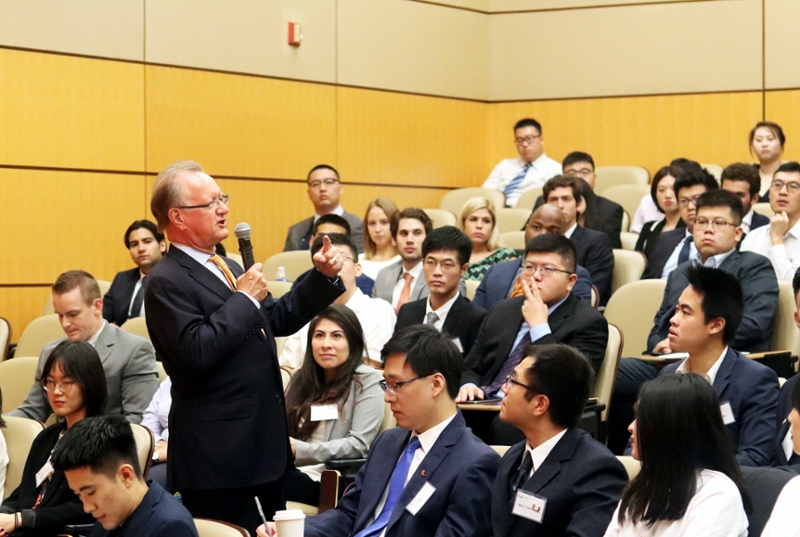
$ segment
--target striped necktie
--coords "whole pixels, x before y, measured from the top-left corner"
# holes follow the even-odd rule
[[[511,196],[526,176],[527,173],[531,166],[531,163],[526,163],[523,167],[520,173],[510,181],[504,190],[504,194],[507,200]]]

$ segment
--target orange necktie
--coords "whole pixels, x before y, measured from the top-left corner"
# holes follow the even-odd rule
[[[401,307],[406,304],[409,300],[411,292],[411,284],[413,277],[409,272],[406,272],[402,275],[405,280],[405,284],[401,292],[397,305],[396,309],[396,313],[398,313]]]
[[[236,280],[226,263],[222,260],[220,256],[214,254],[209,257],[209,261],[215,264],[221,270],[232,290],[236,291]]]
[[[509,296],[511,298],[522,296],[524,295],[524,292],[523,292],[521,280],[522,280],[522,276],[520,276],[516,281],[514,286]]]

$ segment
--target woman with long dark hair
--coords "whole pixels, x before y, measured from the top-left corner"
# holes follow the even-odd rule
[[[663,219],[646,222],[642,228],[636,244],[635,249],[648,257],[652,251],[660,233],[678,228],[685,228],[685,224],[681,218],[676,194],[673,187],[676,178],[683,173],[679,168],[671,166],[665,166],[660,168],[653,178],[651,185],[651,198],[656,205],[658,211],[664,215]]]
[[[287,416],[291,445],[296,467],[285,475],[284,482],[286,499],[317,506],[319,498],[319,478],[325,462],[332,459],[361,458],[365,456],[381,425],[384,413],[383,393],[379,384],[383,377],[370,366],[364,364],[364,339],[361,326],[355,314],[345,306],[333,304],[312,320],[309,327],[307,349],[302,367],[294,373],[286,393]]]
[[[105,374],[97,352],[91,345],[85,342],[65,340],[53,349],[42,370],[41,383],[54,414],[63,420],[44,429],[35,439],[24,467],[20,484],[3,503],[0,509],[0,528],[15,536],[55,536],[68,524],[92,523],[93,519],[91,515],[84,512],[81,501],[70,489],[63,472],[54,471],[50,462],[50,455],[65,431],[84,418],[102,415],[108,402]]]
[[[748,522],[745,510],[750,510],[750,503],[735,456],[735,452],[724,426],[720,403],[712,386],[699,375],[688,373],[658,377],[642,386],[634,420],[630,426],[633,445],[632,456],[642,463],[641,471],[627,486],[605,536],[646,536],[655,537],[692,536],[743,537],[747,535]]]

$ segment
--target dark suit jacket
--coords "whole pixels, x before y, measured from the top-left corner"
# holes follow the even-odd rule
[[[284,251],[307,250],[310,248],[309,241],[314,222],[314,217],[312,216],[301,221],[289,227],[284,247]],[[359,253],[363,253],[363,219],[345,211],[341,216],[349,223],[351,230],[350,237],[357,249]]]
[[[731,348],[745,352],[756,352],[769,350],[774,326],[774,317],[777,310],[779,289],[776,277],[770,261],[765,257],[755,253],[734,251],[723,262],[719,268],[736,277],[742,285],[744,304],[744,315],[733,340],[730,344]],[[688,285],[687,270],[694,261],[690,260],[678,266],[668,277],[662,303],[654,319],[654,325],[648,337],[648,351],[652,351],[657,344],[668,336],[669,324],[681,293]]]
[[[647,263],[641,279],[656,279],[660,278],[667,261],[677,246],[682,242],[686,235],[686,227],[679,227],[679,228],[658,234],[654,244],[647,259]]]
[[[294,291],[275,301],[269,294],[258,309],[244,293],[234,292],[205,267],[172,245],[169,251],[150,273],[145,297],[148,330],[172,382],[170,418],[170,454],[167,465],[168,485],[178,490],[241,488],[275,481],[283,475],[290,458],[285,406],[274,337],[291,335],[300,329],[345,290],[340,280],[334,284],[315,270]],[[235,262],[224,259],[237,278],[243,271]]]
[[[497,453],[487,446],[466,427],[464,419],[459,411],[441,434],[406,485],[395,506],[386,529],[385,537],[453,537],[484,537],[490,532],[489,502],[499,460]],[[410,431],[398,427],[386,431],[377,437],[369,451],[365,465],[358,472],[354,485],[342,498],[336,508],[305,520],[305,537],[345,537],[354,535],[372,523],[376,508],[388,484],[395,467],[410,438]],[[405,507],[411,502],[427,481],[437,489],[414,516]]]
[[[128,320],[128,312],[133,296],[133,291],[136,284],[140,277],[140,271],[138,267],[133,269],[128,270],[117,273],[108,291],[103,298],[103,316],[106,321],[121,326],[124,322]]]
[[[754,211],[753,216],[751,220],[751,224],[750,228],[752,232],[752,230],[770,224],[770,218]]]
[[[480,329],[477,340],[465,360],[461,384],[472,383],[478,386],[490,384],[511,352],[517,334],[524,321],[521,309],[524,302],[524,297],[517,297],[500,301],[491,308]],[[608,324],[604,317],[587,303],[570,294],[565,301],[550,315],[548,321],[551,333],[531,343],[535,344],[563,343],[572,346],[583,353],[597,371],[602,363],[608,339]]]
[[[139,505],[125,522],[119,531],[114,533],[115,537],[197,537],[198,535],[192,516],[182,504],[155,482],[150,482],[148,491]],[[89,537],[105,537],[113,533],[104,529],[100,522],[96,522]]]
[[[356,277],[356,286],[367,296],[371,296],[374,288],[375,281],[367,275],[363,274],[360,276]],[[298,276],[293,283],[290,290],[294,290],[296,287],[311,271],[317,269],[312,268]]]
[[[613,248],[622,248],[621,240],[620,236],[624,211],[623,207],[615,202],[601,196],[597,196],[592,192],[591,196],[587,196],[586,202],[587,206],[584,222],[586,228],[602,232],[607,235]],[[534,211],[544,203],[543,197],[540,195],[535,204]]]
[[[58,440],[59,435],[66,427],[66,422],[52,425],[43,430],[34,440],[24,467],[19,487],[11,493],[4,502],[0,512],[9,513],[23,511],[23,527],[25,534],[54,535],[66,525],[92,523],[93,517],[83,511],[83,505],[76,495],[71,491],[63,472],[54,473],[42,502],[35,511],[34,525],[30,526],[26,523],[33,514],[30,510],[38,498],[38,490],[36,486],[36,474],[45,464]]]
[[[487,314],[486,310],[470,301],[462,295],[459,295],[448,313],[442,328],[442,332],[447,334],[452,338],[458,338],[465,355],[469,353],[475,341],[481,324]],[[425,316],[428,298],[424,298],[416,301],[410,302],[400,308],[394,331],[413,325],[422,324],[426,321]]]
[[[713,385],[721,404],[729,403],[736,422],[728,424],[726,428],[737,451],[736,461],[743,466],[768,466],[773,461],[775,428],[774,423],[778,393],[778,381],[776,373],[771,369],[729,348],[717,373]],[[677,362],[666,366],[659,375],[674,374],[681,362]]]
[[[611,520],[628,479],[625,469],[612,453],[583,430],[571,427],[554,447],[543,463],[519,490],[538,496],[547,500],[542,521],[538,523],[512,513],[515,497],[511,497],[510,480],[516,474],[525,451],[526,441],[512,446],[502,459],[494,487],[491,506],[492,524],[492,536],[497,537],[549,537],[553,536],[602,537]]]
[[[473,303],[488,310],[498,301],[508,298],[516,281],[517,273],[523,262],[523,257],[492,265],[477,288]],[[591,291],[592,283],[590,273],[583,267],[579,265],[575,267],[578,279],[571,293],[591,303]]]
[[[590,273],[592,282],[597,289],[600,296],[600,305],[605,305],[610,297],[614,263],[613,250],[607,236],[601,232],[584,228],[578,225],[570,238],[575,246],[577,255],[577,264],[586,268]]]
[[[792,392],[800,377],[797,374],[786,381],[780,389],[777,404],[777,434],[775,444],[775,454],[776,452],[775,466],[786,466],[790,464],[783,449],[782,442],[791,428],[791,424],[787,420],[788,416],[793,408],[791,401]],[[800,466],[795,470],[800,471]]]

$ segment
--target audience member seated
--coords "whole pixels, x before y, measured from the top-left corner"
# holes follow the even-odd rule
[[[750,251],[766,256],[771,262],[778,279],[791,279],[800,266],[800,209],[800,162],[788,162],[780,165],[771,183],[770,196],[770,205],[775,214],[769,221],[769,225],[753,230],[744,240],[741,247],[742,251]]]
[[[506,159],[502,160],[493,170],[482,186],[488,188],[499,190],[504,192],[507,207],[515,207],[521,194],[530,189],[543,186],[548,179],[561,173],[562,169],[558,162],[548,157],[544,152],[544,142],[542,128],[539,122],[534,119],[527,118],[518,121],[514,127],[514,141],[520,158]]]
[[[382,377],[374,368],[364,364],[365,342],[360,323],[355,314],[345,306],[335,304],[330,306],[311,321],[308,331],[305,355],[301,368],[293,375],[286,394],[287,418],[294,464],[284,477],[285,499],[316,506],[319,501],[321,472],[325,469],[325,462],[332,459],[363,458],[377,435],[384,416],[383,394],[379,386]]]
[[[794,375],[785,382],[779,392],[777,407],[777,436],[775,446],[775,466],[784,467],[790,467],[795,471],[800,473],[800,388],[797,387],[800,375]],[[794,322],[800,329],[800,268],[793,277],[793,288],[796,310],[794,314]],[[794,427],[793,421],[798,421],[798,426]],[[797,440],[797,445],[793,439]]]
[[[393,333],[396,317],[395,313],[390,304],[382,300],[366,296],[356,285],[357,277],[362,273],[357,260],[357,250],[347,235],[334,233],[327,235],[332,245],[339,247],[344,257],[343,264],[339,276],[346,289],[334,302],[346,306],[357,316],[364,331],[366,344],[362,358],[367,357],[376,363],[380,363],[380,350]],[[309,323],[298,332],[287,338],[279,359],[280,365],[299,370],[302,365],[307,352],[306,345]],[[322,249],[324,236],[318,236],[312,245],[311,256]]]
[[[641,229],[636,245],[635,250],[642,252],[645,256],[649,257],[660,234],[680,228],[686,228],[685,224],[681,217],[677,197],[674,190],[675,177],[682,173],[677,169],[673,170],[667,165],[658,170],[652,180],[650,196],[661,214],[659,219],[646,222]]]
[[[764,226],[769,225],[771,219],[754,211],[752,205],[758,202],[761,183],[760,177],[757,171],[752,165],[741,163],[735,163],[726,167],[722,172],[720,181],[722,189],[737,195],[742,203],[744,215],[741,226],[743,230],[742,241],[754,229]]]
[[[527,251],[523,251],[521,256],[511,261],[496,264],[490,268],[478,287],[473,302],[477,305],[488,310],[497,302],[506,298],[522,296],[522,287],[520,281],[523,262]],[[533,211],[525,228],[525,238],[526,246],[533,238],[546,234],[563,235],[566,228],[566,218],[559,208],[545,204]],[[571,293],[591,304],[592,294],[592,284],[590,274],[584,267],[577,265],[576,270],[577,279]]]
[[[516,250],[499,246],[499,233],[494,205],[488,199],[477,197],[469,200],[464,205],[461,216],[461,228],[472,243],[472,254],[469,260],[469,268],[464,276],[465,280],[480,281],[494,264],[517,258]]]
[[[511,447],[501,461],[492,496],[492,534],[496,537],[528,537],[561,535],[600,536],[610,521],[615,507],[627,482],[627,474],[622,465],[609,451],[586,432],[576,427],[590,394],[593,378],[592,370],[586,358],[568,345],[527,346],[524,358],[505,378],[502,390],[504,395],[499,414],[500,419],[524,432],[525,440]]]
[[[800,532],[800,475],[790,480],[783,488],[776,502],[771,515],[760,537],[785,537],[789,536],[796,537]]]
[[[481,324],[486,315],[486,310],[474,304],[459,292],[459,284],[463,275],[468,269],[472,244],[465,234],[453,226],[444,226],[433,230],[427,235],[422,245],[423,265],[423,272],[430,295],[426,298],[407,303],[400,309],[395,329],[399,330],[408,326],[420,324],[429,324],[449,336],[464,355],[468,354],[473,346]]]
[[[689,372],[685,374],[665,376],[643,384],[634,418],[629,428],[632,435],[632,457],[642,463],[641,471],[626,488],[606,533],[606,537],[631,537],[687,535],[729,537],[746,537],[748,525],[746,511],[750,510],[750,501],[723,422],[730,413],[725,409],[720,414],[720,400],[708,382],[699,375]]]
[[[4,498],[4,487],[6,480],[6,471],[9,460],[5,438],[2,432],[2,428],[6,426],[6,424],[2,416],[2,394],[0,391],[0,498]]]
[[[420,208],[407,208],[397,213],[396,218],[391,221],[391,233],[399,252],[401,260],[393,263],[380,270],[376,278],[372,296],[390,302],[396,311],[409,301],[427,297],[429,292],[422,276],[422,244],[426,236],[433,228],[433,223],[426,213]]]
[[[364,232],[363,237],[364,253],[359,255],[359,262],[365,275],[375,280],[379,271],[384,267],[400,260],[397,246],[393,241],[391,230],[391,223],[398,211],[396,205],[390,200],[386,198],[377,198],[368,204],[363,223]]]
[[[572,241],[575,246],[577,253],[576,263],[588,269],[592,282],[597,289],[600,296],[600,305],[605,306],[611,294],[611,284],[614,266],[614,258],[612,248],[608,238],[604,233],[582,227],[577,221],[579,214],[585,207],[585,201],[581,193],[584,189],[589,190],[588,185],[581,179],[577,177],[559,175],[549,180],[544,187],[543,195],[548,204],[558,207],[565,215],[567,228],[564,235]]]
[[[99,417],[84,420],[68,431],[52,455],[53,466],[65,475],[70,487],[78,496],[83,504],[83,509],[96,519],[89,537],[198,537],[192,517],[183,505],[155,482],[148,483],[144,480],[138,459],[136,443],[130,425],[119,417]]]
[[[171,379],[167,377],[161,383],[153,398],[144,413],[141,424],[149,429],[153,434],[155,445],[150,469],[147,477],[159,483],[162,487],[166,488],[166,465],[168,454],[169,426],[169,414],[171,406]]]
[[[302,250],[308,250],[311,244],[312,228],[313,223],[320,217],[327,214],[335,214],[342,217],[349,223],[351,230],[350,237],[357,246],[361,253],[363,246],[362,238],[363,232],[363,225],[361,219],[354,215],[346,212],[340,204],[340,197],[344,191],[338,171],[330,165],[320,164],[311,169],[307,177],[308,193],[309,198],[314,206],[315,215],[290,226],[283,251]]]
[[[499,397],[499,392],[508,374],[526,357],[525,350],[530,344],[538,345],[560,343],[572,346],[585,355],[596,372],[603,362],[608,336],[608,324],[602,315],[587,303],[570,294],[577,277],[574,273],[575,259],[575,246],[564,237],[545,234],[532,240],[527,247],[521,282],[524,296],[500,301],[489,312],[481,327],[475,344],[465,360],[457,402]]]
[[[354,486],[348,489],[336,508],[305,520],[305,537],[395,537],[406,536],[427,537],[456,535],[464,537],[481,537],[490,534],[490,515],[491,489],[496,475],[499,456],[468,429],[454,401],[463,359],[456,346],[444,335],[428,325],[416,325],[397,331],[383,349],[384,380],[381,384],[399,426],[380,434],[369,450],[366,463],[358,472]],[[263,524],[256,532],[261,537],[267,537]]]
[[[156,225],[148,220],[137,220],[131,224],[124,235],[124,243],[137,267],[132,269],[117,273],[108,291],[103,298],[103,318],[110,323],[120,326],[129,319],[144,315],[144,279],[149,272],[161,259],[166,250],[166,241],[163,233],[159,232]]]
[[[685,225],[670,231],[664,232],[659,234],[648,257],[642,279],[653,279],[657,278],[666,279],[677,266],[697,256],[697,249],[693,235],[693,228],[696,215],[696,204],[699,197],[704,193],[719,189],[718,185],[713,176],[704,170],[695,170],[684,173],[674,181],[674,189],[678,202],[680,217]]]
[[[750,132],[749,137],[750,153],[756,157],[759,162],[755,166],[760,176],[760,193],[762,202],[769,201],[770,191],[770,185],[775,173],[782,163],[781,159],[784,149],[786,138],[782,128],[778,124],[767,121],[759,121]]]
[[[51,451],[60,443],[63,433],[85,418],[100,415],[104,412],[107,400],[105,377],[99,356],[95,349],[86,342],[66,340],[57,345],[48,355],[42,369],[41,380],[36,387],[44,392],[57,417],[62,420],[44,429],[34,440],[23,470],[20,484],[3,503],[0,512],[0,534],[53,536],[60,532],[66,525],[88,523],[92,518],[83,511],[80,502],[70,488],[61,469],[54,469],[51,463]]]
[[[657,221],[663,219],[664,215],[657,206],[651,195],[644,195],[631,221],[630,231],[636,233],[640,233],[645,223],[651,221]],[[676,179],[685,172],[692,170],[699,170],[703,168],[695,161],[683,158],[676,158],[668,165],[678,174],[674,176]]]
[[[108,323],[102,318],[103,302],[97,282],[90,273],[79,270],[71,270],[60,275],[52,287],[54,309],[68,340],[87,342],[96,349],[104,368],[108,392],[107,413],[113,415],[123,415],[129,422],[140,423],[144,411],[158,388],[158,371],[153,347],[148,340],[134,335]],[[59,339],[46,344],[40,354],[34,382],[23,404],[9,414],[45,422],[54,411],[41,389],[42,369],[54,348],[65,339]]]

